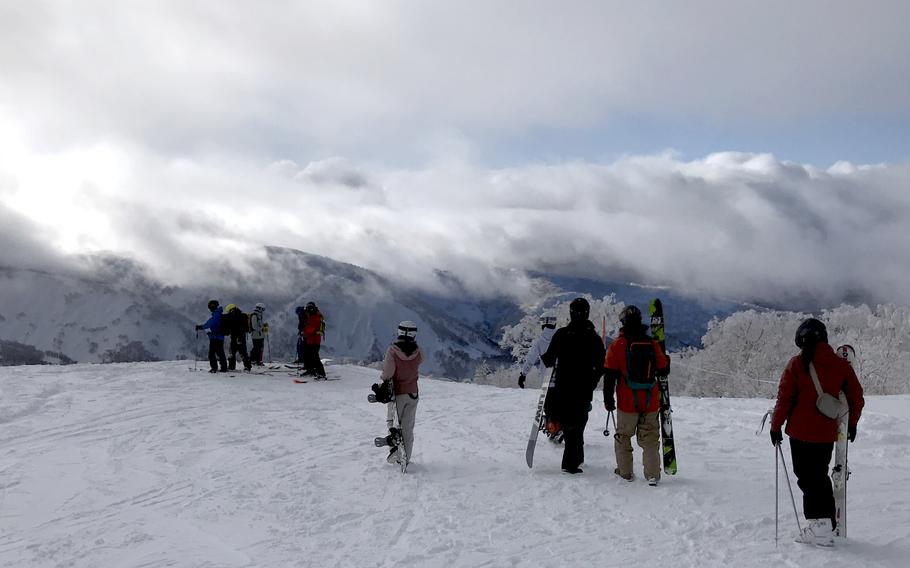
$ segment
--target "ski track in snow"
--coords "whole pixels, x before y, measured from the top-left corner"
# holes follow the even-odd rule
[[[188,371],[186,362],[0,368],[0,567],[197,567],[374,566],[378,567],[639,566],[835,567],[908,566],[910,539],[910,396],[869,397],[856,444],[850,445],[849,539],[831,552],[793,543],[795,523],[784,479],[780,480],[780,545],[774,546],[774,454],[766,432],[754,433],[771,400],[674,398],[674,416],[680,472],[653,489],[641,480],[640,453],[636,446],[636,481],[630,484],[613,475],[612,439],[602,436],[605,414],[598,399],[586,432],[586,464],[582,476],[568,476],[558,470],[562,448],[540,438],[532,471],[524,463],[525,443],[539,393],[422,379],[413,462],[406,476],[385,462],[386,450],[372,446],[374,437],[385,433],[385,406],[365,402],[379,371],[351,366],[329,366],[329,372],[343,380],[294,384],[286,373],[227,376]]]

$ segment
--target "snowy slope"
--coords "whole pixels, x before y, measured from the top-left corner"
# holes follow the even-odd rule
[[[186,362],[0,368],[0,567],[126,567],[447,566],[710,566],[765,567],[906,566],[910,553],[910,396],[871,397],[851,453],[850,540],[831,552],[791,543],[795,524],[782,480],[780,547],[774,548],[773,453],[766,435],[753,435],[769,400],[675,399],[680,474],[656,488],[615,479],[611,441],[600,434],[605,414],[596,402],[587,433],[585,474],[572,477],[559,472],[559,450],[542,442],[533,471],[524,465],[524,446],[538,392],[422,380],[414,463],[406,477],[384,462],[385,450],[373,447],[371,438],[384,432],[384,407],[365,402],[377,370],[331,365],[328,373],[343,380],[295,385],[287,375],[230,377],[188,372]]]

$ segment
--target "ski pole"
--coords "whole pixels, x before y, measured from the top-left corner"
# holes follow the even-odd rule
[[[199,331],[198,328],[195,332],[195,346],[194,361],[194,365],[193,370],[194,372],[198,370],[197,368],[199,356]]]
[[[785,477],[787,483],[796,520],[799,532],[802,533],[801,524],[799,520],[799,517],[795,503],[795,499],[793,495],[792,488],[790,482],[785,459],[781,448],[781,444],[778,444],[777,447],[779,455],[784,467]]]
[[[779,461],[776,449],[774,449],[775,457],[775,547],[778,547],[779,535]]]
[[[606,424],[603,433],[605,437],[610,435],[610,423],[611,417],[613,421],[614,431],[616,428],[616,422],[615,417],[613,411],[608,411],[608,415],[606,419]]]

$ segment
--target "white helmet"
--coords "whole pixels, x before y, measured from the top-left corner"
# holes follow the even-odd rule
[[[417,332],[417,327],[415,323],[411,321],[403,321],[399,323],[397,330],[398,336],[400,338],[405,337],[403,338],[415,339]]]
[[[255,311],[260,312],[264,311],[265,307],[265,305],[264,304],[260,302],[255,304]]]
[[[540,325],[544,327],[555,327],[557,323],[557,317],[552,315],[542,315],[540,318]]]

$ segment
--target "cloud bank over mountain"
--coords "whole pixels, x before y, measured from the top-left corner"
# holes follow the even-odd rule
[[[409,284],[434,285],[439,268],[457,275],[476,291],[511,291],[522,286],[507,269],[550,270],[611,280],[626,279],[779,304],[794,296],[827,305],[846,299],[910,302],[910,264],[903,258],[910,232],[910,46],[905,37],[910,5],[895,0],[861,6],[849,1],[768,2],[753,6],[699,0],[682,5],[580,2],[567,6],[540,1],[454,4],[450,2],[274,2],[267,11],[255,2],[164,1],[141,7],[92,0],[75,4],[38,1],[0,7],[0,217],[3,242],[0,263],[66,263],[64,254],[105,251],[132,255],[175,284],[248,279],[266,244],[291,247],[372,268]]]

